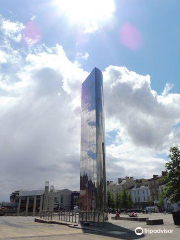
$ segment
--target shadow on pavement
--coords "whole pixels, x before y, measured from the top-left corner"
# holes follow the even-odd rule
[[[144,234],[140,235],[138,235],[133,231],[127,228],[126,228],[116,225],[115,224],[106,222],[104,225],[104,227],[95,227],[91,226],[85,228],[87,229],[82,229],[84,233],[93,234],[104,236],[112,237],[114,238],[127,239],[139,239],[145,237],[145,235]],[[87,230],[90,229],[92,230]]]

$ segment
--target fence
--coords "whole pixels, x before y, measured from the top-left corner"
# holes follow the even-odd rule
[[[84,211],[86,212],[79,212],[79,221],[83,223],[86,222],[87,222],[91,225],[98,226],[104,226],[104,222],[108,219],[107,214],[103,212],[91,211],[93,212],[88,212]]]
[[[98,226],[104,226],[104,223],[106,219],[107,221],[107,217],[104,212],[90,212],[84,211],[86,212],[65,211],[60,211],[56,212],[52,211],[41,211],[40,214],[40,218],[50,220],[56,220],[73,223],[83,223],[87,222],[91,225]]]
[[[68,222],[77,223],[79,222],[79,214],[78,212],[70,211],[60,211],[56,212],[52,211],[41,211],[40,214],[40,218],[50,220],[56,220]]]

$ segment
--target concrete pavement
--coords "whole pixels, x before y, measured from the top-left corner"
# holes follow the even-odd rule
[[[167,240],[171,239],[175,240],[179,240],[180,232],[180,227],[173,224],[172,217],[170,214],[165,215],[163,214],[153,214],[148,217],[151,218],[164,218],[164,225],[154,226],[147,226],[145,222],[136,222],[117,220],[110,220],[106,228],[101,228],[101,231],[92,231],[74,228],[69,228],[68,226],[62,225],[40,223],[34,222],[34,217],[0,217],[0,240],[23,239],[30,240],[55,240],[59,239],[64,240],[69,240],[73,238],[73,240],[95,240],[102,239],[106,240],[111,239],[137,239],[139,238],[147,240],[153,239],[154,240]],[[150,233],[144,231],[146,230],[153,230],[158,231],[159,229],[172,230],[174,233]],[[144,234],[140,236],[136,235],[134,231],[138,227],[143,228]],[[144,218],[146,216],[143,214]]]

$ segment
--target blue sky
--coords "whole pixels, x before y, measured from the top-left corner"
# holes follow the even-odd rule
[[[0,200],[7,199],[11,191],[22,188],[29,188],[32,184],[37,188],[43,186],[45,180],[49,180],[58,188],[65,188],[78,189],[79,185],[80,121],[80,85],[95,66],[103,71],[104,81],[107,148],[107,172],[108,180],[113,180],[119,177],[131,176],[138,177],[150,177],[154,174],[160,174],[166,162],[169,148],[175,144],[179,144],[180,136],[179,124],[180,120],[180,71],[179,67],[180,57],[180,3],[176,0],[83,0],[66,0],[0,0],[0,123],[2,130],[0,136],[3,140],[0,144],[1,157],[0,184],[6,188],[0,194]],[[139,174],[139,165],[143,167]]]
[[[129,69],[140,74],[149,74],[152,79],[152,84],[153,88],[160,93],[167,82],[174,84],[173,92],[178,92],[180,88],[180,71],[178,70],[180,58],[180,31],[179,26],[180,20],[179,11],[180,3],[176,0],[126,0],[115,1],[116,7],[116,12],[114,13],[115,23],[111,23],[94,33],[88,36],[79,36],[87,40],[79,46],[76,45],[78,37],[77,29],[73,27],[69,27],[66,18],[57,13],[54,6],[50,0],[40,1],[12,1],[14,0],[5,1],[1,0],[1,14],[5,17],[14,21],[20,21],[26,24],[34,14],[37,16],[35,22],[41,31],[43,36],[41,41],[49,46],[53,46],[58,43],[63,46],[67,53],[68,57],[72,60],[76,58],[76,51],[82,51],[90,53],[88,61],[82,63],[83,69],[90,71],[95,65],[103,69],[111,64],[125,66]],[[135,51],[127,48],[120,42],[119,33],[122,26],[127,23],[129,23],[136,27],[141,33],[143,42],[141,47]]]

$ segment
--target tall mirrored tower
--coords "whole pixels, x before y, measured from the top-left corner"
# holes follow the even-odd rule
[[[106,211],[106,204],[107,200],[106,193],[106,177],[105,154],[105,134],[104,113],[103,109],[104,105],[103,90],[103,78],[102,73],[98,68],[94,68],[82,85],[81,106],[82,110],[81,119],[81,148],[80,171],[80,203],[79,203],[81,211]]]

